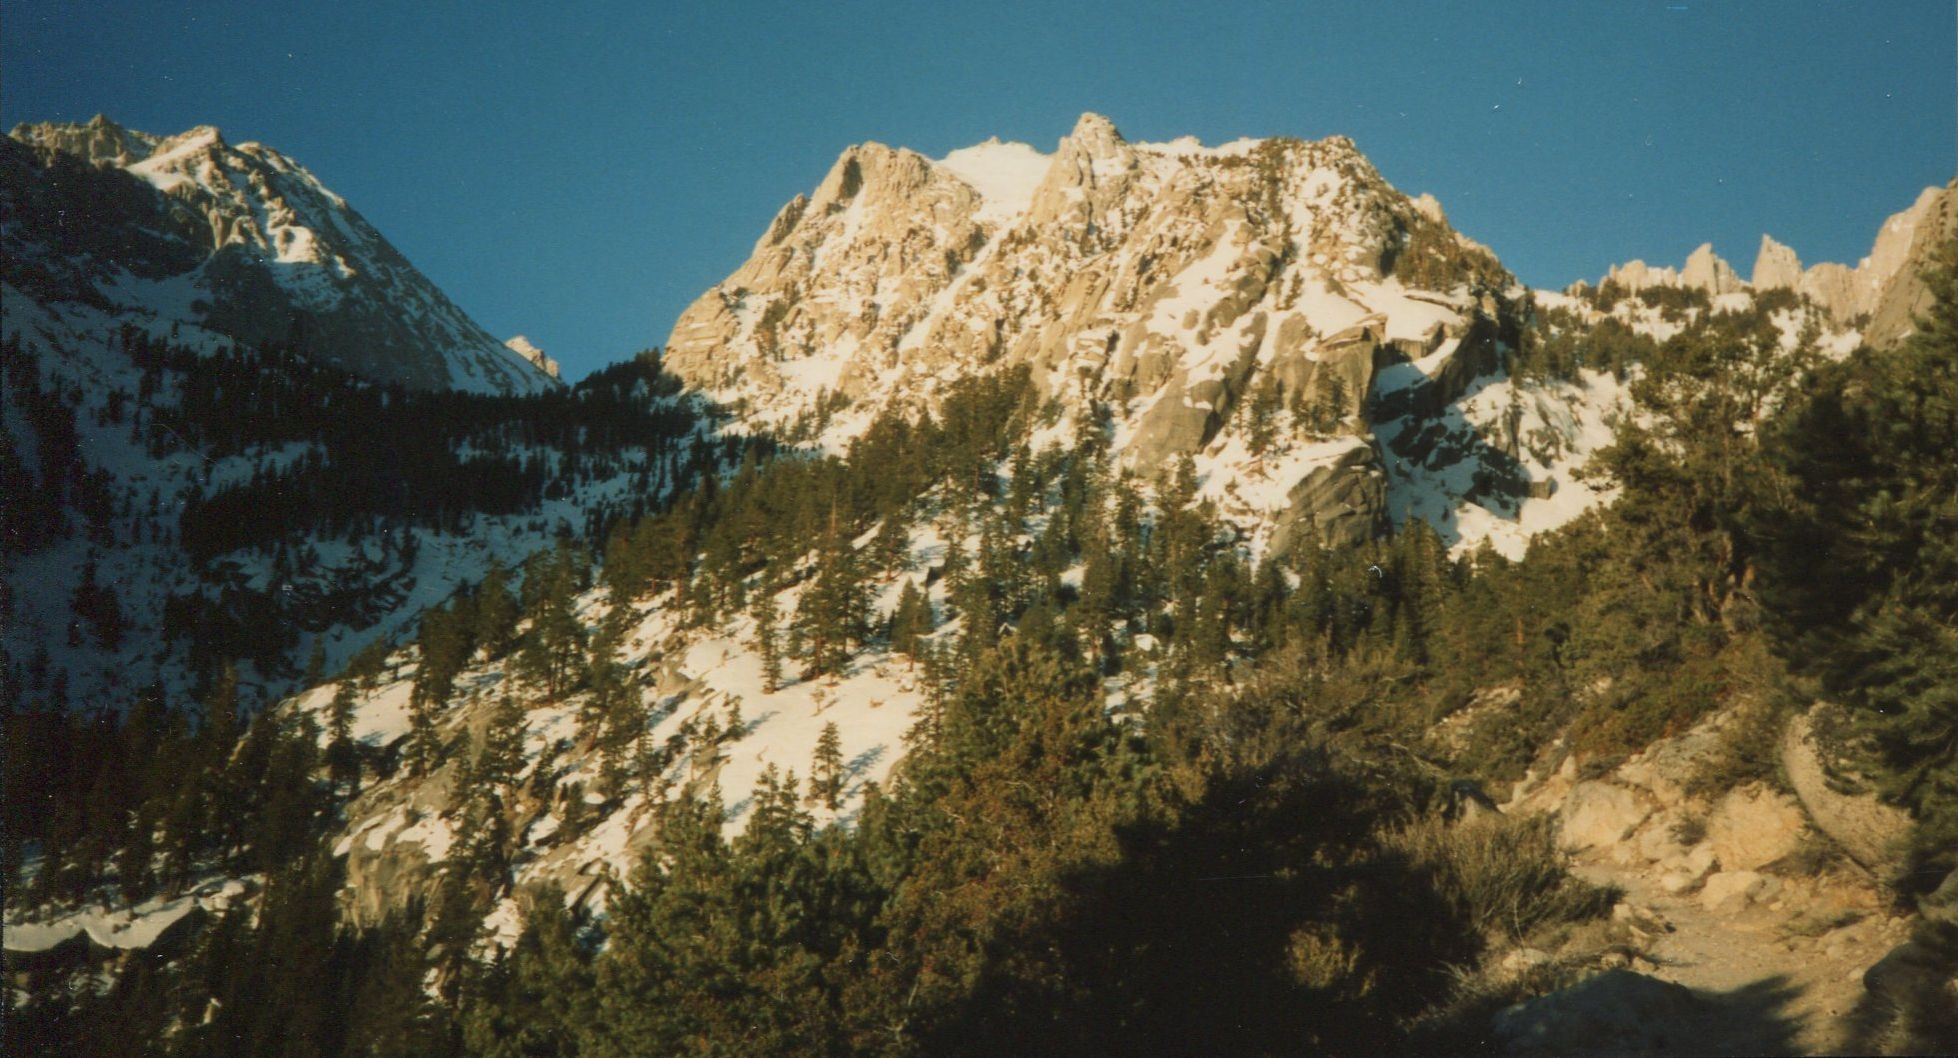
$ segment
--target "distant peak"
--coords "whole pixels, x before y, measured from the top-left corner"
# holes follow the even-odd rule
[[[1119,131],[1111,119],[1093,112],[1083,112],[1079,117],[1070,135],[1079,136],[1085,133],[1098,135],[1104,133],[1120,138]]]
[[[217,126],[207,125],[197,125],[185,131],[159,141],[156,150],[160,153],[194,147],[205,146],[222,147],[226,146],[221,130]]]
[[[1754,264],[1750,282],[1752,286],[1759,290],[1783,288],[1794,289],[1800,285],[1802,278],[1802,266],[1798,256],[1793,249],[1776,241],[1770,236],[1763,233]]]
[[[1065,146],[1070,144],[1092,156],[1104,156],[1112,154],[1127,143],[1113,122],[1104,116],[1091,112],[1081,114],[1073,129],[1063,142]]]

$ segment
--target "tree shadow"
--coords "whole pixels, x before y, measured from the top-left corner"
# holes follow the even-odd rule
[[[846,784],[856,783],[861,777],[886,756],[888,750],[886,746],[880,744],[872,747],[855,756],[846,763],[844,770],[844,780]]]
[[[1736,1056],[1798,1053],[1800,1024],[1790,1009],[1801,991],[1785,974],[1764,978],[1725,992],[1697,990],[1626,969],[1608,971],[1503,1010],[1494,1019],[1496,1053],[1517,1056]]]
[[[1018,954],[1003,968],[988,968],[964,1004],[928,1035],[926,1053],[1269,1054],[1380,1054],[1394,1051],[1400,1022],[1446,987],[1445,964],[1472,960],[1480,941],[1418,877],[1404,857],[1380,849],[1376,840],[1389,815],[1388,800],[1313,756],[1298,756],[1211,779],[1208,788],[1177,812],[1117,828],[1118,853],[1060,874],[1055,914],[1021,924],[998,944]]]
[[[1797,1053],[1800,1023],[1790,1009],[1802,991],[1785,975],[1773,975],[1726,992],[1694,991],[1695,996],[1711,1004],[1708,1031],[1678,1041],[1669,1054],[1745,1055]]]

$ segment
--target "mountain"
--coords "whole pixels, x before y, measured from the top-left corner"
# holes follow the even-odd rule
[[[523,335],[517,335],[506,341],[505,346],[554,379],[560,377],[559,364]]]
[[[1347,139],[1134,143],[1090,113],[1051,152],[993,140],[940,157],[863,143],[778,213],[743,266],[685,310],[666,347],[567,387],[509,399],[360,379],[291,348],[112,303],[136,269],[166,273],[186,256],[125,186],[161,145],[105,124],[70,129],[42,163],[99,219],[8,275],[0,478],[8,487],[7,734],[5,958],[18,1003],[7,1044],[155,1040],[163,1053],[665,1053],[1439,1053],[1476,1038],[1513,1054],[1713,1039],[1736,1053],[1786,1049],[1781,1017],[1735,1025],[1730,995],[1783,987],[1809,1050],[1881,1050],[1838,1012],[1904,1023],[1948,996],[1957,890],[1949,647],[1951,483],[1953,280],[1902,278],[1950,243],[1947,196],[1921,199],[1843,286],[1877,307],[1844,316],[1791,251],[1764,237],[1751,281],[1703,246],[1679,270],[1632,264],[1563,292],[1527,289],[1431,199],[1395,190]],[[1899,301],[1932,306],[1931,326],[1875,351],[1863,332]],[[504,348],[547,373],[550,359],[520,336]],[[242,712],[234,673],[267,704]]]
[[[352,207],[291,158],[258,143],[229,144],[215,127],[201,126],[167,138],[126,129],[99,115],[89,123],[20,125],[0,145],[0,202],[5,208],[6,282],[44,304],[84,305],[120,315],[202,326],[249,346],[277,343],[366,378],[422,388],[494,393],[540,393],[558,384],[554,377],[497,341],[430,282]]]
[[[0,627],[8,681],[30,699],[120,709],[153,684],[186,695],[235,665],[248,699],[292,688],[313,653],[336,668],[368,645],[411,628],[422,610],[483,576],[492,559],[512,568],[565,533],[595,536],[612,518],[653,509],[717,455],[697,443],[714,429],[708,412],[646,356],[573,388],[558,381],[556,363],[521,336],[506,346],[485,332],[341,199],[288,157],[258,144],[231,145],[209,126],[162,139],[98,118],[84,125],[22,125],[0,143],[0,342],[6,357],[0,396],[0,549],[6,556]]]
[[[1390,185],[1348,139],[1129,143],[1108,119],[1087,113],[1051,154],[994,140],[935,159],[874,143],[846,149],[814,191],[783,206],[742,267],[691,304],[672,329],[667,356],[676,374],[759,422],[809,427],[836,450],[886,406],[927,406],[947,383],[975,372],[1024,365],[1059,419],[1041,438],[1067,437],[1079,421],[1105,429],[1126,467],[1155,476],[1185,455],[1194,461],[1203,492],[1262,546],[1284,549],[1308,538],[1351,543],[1420,515],[1462,551],[1486,541],[1514,557],[1532,534],[1563,524],[1601,498],[1577,473],[1628,405],[1620,377],[1592,369],[1554,379],[1512,380],[1511,362],[1537,301],[1484,246],[1454,230],[1432,196],[1410,197]],[[1705,247],[1687,267],[1692,282],[1727,294],[1745,286]],[[1637,290],[1645,267],[1635,262],[1620,281]]]

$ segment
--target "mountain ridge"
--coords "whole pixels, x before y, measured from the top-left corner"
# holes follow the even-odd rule
[[[167,138],[129,130],[100,115],[85,125],[21,124],[3,142],[11,256],[20,258],[9,274],[39,273],[35,287],[43,298],[81,301],[208,326],[248,344],[281,343],[365,377],[428,389],[458,388],[481,392],[537,393],[558,384],[538,367],[505,348],[423,275],[344,199],[290,157],[256,142],[230,145],[215,126],[201,125]],[[100,219],[117,218],[118,229],[97,233],[115,245],[75,247],[61,227],[64,215],[92,209]],[[152,246],[139,264],[115,249],[136,242]],[[64,169],[58,158],[72,159],[97,175]]]

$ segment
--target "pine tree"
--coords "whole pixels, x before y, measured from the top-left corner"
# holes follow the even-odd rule
[[[417,694],[410,697],[410,725],[406,755],[410,774],[419,777],[429,774],[439,762],[442,748],[436,714],[436,704]]]
[[[352,680],[342,680],[337,685],[328,707],[328,731],[329,735],[328,758],[329,771],[335,781],[345,782],[357,779],[359,772],[357,748],[351,736],[355,711],[355,688]]]
[[[852,643],[862,641],[867,623],[867,603],[856,558],[838,511],[833,507],[828,527],[818,549],[816,574],[799,601],[795,618],[795,627],[805,650],[806,678],[840,673],[850,660]]]
[[[532,621],[517,659],[523,675],[544,688],[548,697],[554,699],[572,688],[575,663],[585,650],[585,631],[574,610],[583,562],[581,553],[563,542],[559,547],[534,559],[524,581],[525,605]]]
[[[1253,387],[1246,408],[1247,421],[1245,430],[1246,446],[1251,455],[1262,458],[1276,439],[1277,427],[1277,414],[1283,402],[1276,381],[1268,375]]]
[[[483,580],[475,592],[474,603],[473,639],[493,656],[500,654],[506,645],[517,620],[517,604],[510,592],[508,574],[499,560],[493,558]]]
[[[779,611],[771,584],[765,580],[756,590],[751,605],[751,615],[755,624],[756,649],[761,659],[763,668],[763,692],[772,694],[782,685],[783,671],[778,636]]]
[[[892,617],[890,637],[892,649],[915,659],[919,650],[921,638],[931,633],[933,624],[930,601],[918,588],[915,581],[907,579]]]
[[[844,783],[844,765],[839,728],[833,720],[824,725],[814,752],[810,775],[809,798],[812,803],[820,803],[831,812],[839,809]]]
[[[323,679],[325,664],[324,637],[316,637],[310,649],[302,680],[302,685],[308,688],[318,686]]]
[[[909,542],[909,527],[900,510],[894,510],[883,518],[869,546],[871,562],[878,573],[887,575],[906,572],[910,565]]]
[[[525,725],[524,709],[506,692],[491,715],[478,755],[473,777],[476,782],[498,790],[506,799],[517,789],[519,776],[525,765],[524,743]]]

